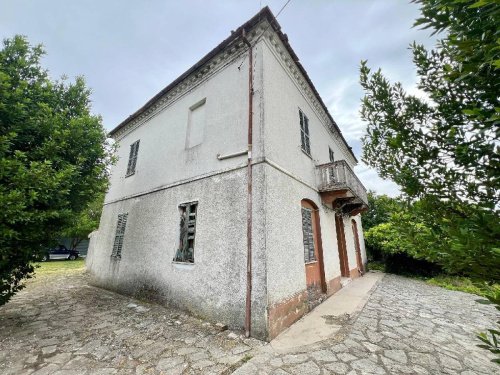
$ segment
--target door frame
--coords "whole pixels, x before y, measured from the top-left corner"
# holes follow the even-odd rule
[[[344,225],[343,218],[341,214],[335,212],[335,223],[336,229],[338,250],[341,275],[343,277],[350,277],[349,262],[346,243]]]

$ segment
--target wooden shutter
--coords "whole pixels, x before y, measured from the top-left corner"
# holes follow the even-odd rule
[[[129,159],[128,162],[127,171],[126,175],[128,176],[134,174],[136,166],[139,147],[140,140],[135,141],[130,147]]]
[[[118,215],[117,227],[116,230],[114,243],[112,252],[112,256],[115,257],[120,258],[121,256],[122,249],[123,245],[123,239],[125,231],[127,219],[128,219],[128,213],[124,213]]]
[[[302,207],[302,217],[303,235],[304,255],[304,259],[306,263],[308,262],[315,261],[314,242],[312,223],[312,210],[307,208]]]
[[[306,152],[309,156],[310,154],[310,144],[309,133],[308,118],[304,115],[302,111],[299,110],[299,117],[301,133],[301,144],[302,150]]]

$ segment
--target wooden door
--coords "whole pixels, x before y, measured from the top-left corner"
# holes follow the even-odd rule
[[[352,220],[352,227],[355,246],[357,265],[358,269],[362,275],[363,272],[364,274],[364,266],[362,260],[358,231],[357,227],[357,223],[353,218]]]
[[[342,277],[350,277],[350,274],[348,258],[346,244],[345,236],[343,219],[341,214],[336,214],[335,219],[337,238],[339,258],[341,274]]]
[[[323,259],[319,218],[317,208],[307,201],[302,201],[302,221],[303,233],[304,257],[306,276],[306,282],[308,293],[308,298],[310,305],[315,305],[322,300],[322,294],[326,292],[326,285],[325,281]]]

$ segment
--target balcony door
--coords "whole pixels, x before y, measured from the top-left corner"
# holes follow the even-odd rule
[[[348,256],[347,251],[345,236],[344,225],[342,215],[337,213],[335,216],[336,231],[337,237],[338,248],[340,268],[342,277],[350,277]]]

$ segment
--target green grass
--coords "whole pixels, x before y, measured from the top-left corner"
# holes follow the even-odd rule
[[[49,261],[45,262],[35,263],[35,277],[44,276],[55,276],[73,274],[83,272],[85,269],[85,263],[84,259],[78,259],[73,261],[67,260],[57,260]]]
[[[446,289],[460,291],[481,296],[485,296],[485,294],[490,293],[495,290],[500,290],[500,284],[487,285],[485,282],[474,283],[471,279],[466,277],[456,276],[439,275],[435,277],[425,280],[428,284],[442,287]]]
[[[487,285],[484,281],[474,281],[467,277],[446,275],[439,275],[432,277],[427,277],[416,275],[405,274],[404,276],[418,279],[423,281],[430,285],[438,286],[450,290],[460,291],[481,296],[483,296],[496,290],[500,290],[500,284]],[[368,264],[368,270],[375,270],[385,272],[385,263],[378,261],[370,261]]]

